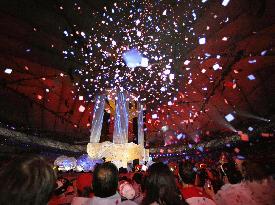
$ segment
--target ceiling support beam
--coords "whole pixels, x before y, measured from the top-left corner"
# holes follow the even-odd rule
[[[78,153],[85,153],[86,151],[86,146],[74,145],[72,145],[65,143],[35,136],[30,135],[23,133],[15,131],[0,127],[0,138],[4,138],[6,142],[7,141],[15,141],[26,144],[33,145],[37,145],[42,146],[47,148],[51,148],[61,150],[73,152]]]

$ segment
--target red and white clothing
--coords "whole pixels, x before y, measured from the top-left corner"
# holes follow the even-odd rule
[[[206,192],[195,186],[191,186],[193,187],[185,187],[181,188],[181,193],[186,202],[190,205],[216,205],[216,204],[213,200]]]
[[[89,205],[90,204],[92,199],[91,198],[79,197],[74,197],[71,203],[71,205]]]
[[[94,197],[82,202],[81,205],[137,205],[136,203],[130,200],[122,201],[121,202],[121,197],[118,192],[114,195],[109,197],[103,198],[102,198],[95,196]]]
[[[275,183],[273,180],[269,179],[264,179],[266,180],[258,181],[246,181],[236,184],[225,184],[217,193],[214,197],[215,200],[218,205],[232,205],[230,204],[239,205],[274,205],[275,203]]]
[[[72,201],[71,205],[137,205],[136,203],[130,200],[122,201],[121,202],[121,197],[118,193],[110,197],[104,198],[97,197],[89,198],[79,197],[75,197]]]

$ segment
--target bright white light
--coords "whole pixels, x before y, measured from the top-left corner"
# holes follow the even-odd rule
[[[204,73],[206,72],[206,69],[202,69],[201,72]]]
[[[206,38],[202,37],[204,38],[199,38],[199,44],[201,44],[202,45],[206,43]]]
[[[149,168],[145,165],[142,165],[142,168],[140,168],[144,171],[145,171]]]
[[[168,126],[164,126],[161,128],[163,132],[165,132],[170,128]]]
[[[169,80],[172,82],[174,80],[175,76],[174,74],[169,74]]]
[[[210,57],[212,55],[208,53],[205,53],[206,58],[207,57]]]
[[[83,96],[79,96],[79,100],[82,101],[83,100]]]
[[[170,100],[168,103],[169,106],[173,105],[173,104]]]
[[[132,49],[127,51],[122,55],[124,61],[125,61],[127,66],[130,68],[134,68],[141,65],[142,60],[142,56],[138,50],[136,49]]]
[[[255,80],[256,79],[254,75],[251,74],[247,76],[249,80]]]
[[[116,41],[113,40],[112,43],[113,46],[116,46]]]
[[[233,115],[231,114],[229,114],[225,116],[225,119],[229,122],[233,121],[235,119]]]
[[[227,6],[229,4],[230,0],[223,0],[222,4],[223,6]]]
[[[135,22],[137,26],[140,22],[139,18],[138,20],[135,21],[137,22]]]
[[[140,37],[141,35],[141,31],[137,31],[137,36]]]
[[[13,70],[10,68],[6,68],[4,72],[7,74],[11,74]]]
[[[219,63],[218,65],[217,63],[213,65],[213,69],[215,70],[218,70],[220,66],[219,67]]]
[[[255,58],[254,60],[249,60],[248,63],[253,64],[257,62]]]
[[[153,114],[152,117],[152,119],[157,119],[158,117],[158,115],[157,114]]]
[[[65,36],[68,36],[68,32],[66,31],[63,32]]]
[[[223,41],[227,41],[229,39],[227,37],[223,37],[222,39]]]
[[[85,107],[82,105],[80,105],[79,108],[79,112],[84,112],[85,111]]]
[[[184,65],[188,65],[190,62],[189,60],[185,60]]]
[[[140,66],[141,65],[143,67],[148,67],[149,63],[149,59],[142,57],[141,62]]]
[[[249,127],[248,130],[252,132],[254,130],[253,127]]]
[[[167,14],[167,10],[164,10],[162,14],[162,15],[166,15]]]
[[[164,71],[165,76],[166,75],[170,74],[170,70],[168,69]]]
[[[261,56],[262,56],[266,55],[267,51],[268,50],[265,50],[261,52]]]
[[[177,135],[177,138],[178,140],[186,138],[185,137],[185,135],[181,133]]]
[[[193,12],[192,15],[193,15],[193,19],[196,20],[197,16],[196,18],[196,13]]]
[[[202,4],[203,3],[207,2],[207,0],[202,0]]]
[[[160,89],[162,92],[166,91],[166,89],[167,88],[163,87]]]

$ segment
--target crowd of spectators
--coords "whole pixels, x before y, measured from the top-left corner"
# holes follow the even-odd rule
[[[226,153],[222,153],[219,161],[214,168],[202,163],[197,163],[186,160],[175,162],[173,166],[160,162],[153,163],[145,172],[141,170],[128,172],[124,169],[118,169],[112,162],[107,162],[97,165],[95,169],[92,173],[83,173],[73,174],[69,177],[59,173],[43,158],[36,156],[17,157],[1,167],[0,174],[1,185],[0,188],[0,205],[5,204],[18,205],[16,204],[33,205],[64,205],[68,204],[77,205],[117,205],[121,204],[138,205],[178,205],[182,204],[197,205],[275,205],[275,184],[272,176],[268,175],[265,171],[264,167],[252,160],[247,160],[236,158],[234,162]]]

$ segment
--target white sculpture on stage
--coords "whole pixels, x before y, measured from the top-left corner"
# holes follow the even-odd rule
[[[118,168],[123,167],[127,168],[127,163],[131,162],[135,159],[139,159],[140,162],[148,161],[149,157],[149,150],[144,149],[144,141],[143,118],[143,106],[140,104],[138,104],[138,144],[132,143],[128,143],[128,134],[129,112],[129,102],[125,99],[127,99],[127,94],[125,91],[121,91],[116,93],[115,100],[116,98],[115,109],[114,129],[113,136],[113,142],[108,141],[101,143],[99,143],[101,132],[104,112],[105,104],[105,95],[98,96],[96,99],[94,110],[91,130],[90,141],[87,146],[87,152],[91,158],[96,159],[106,158],[106,161],[112,161]]]

